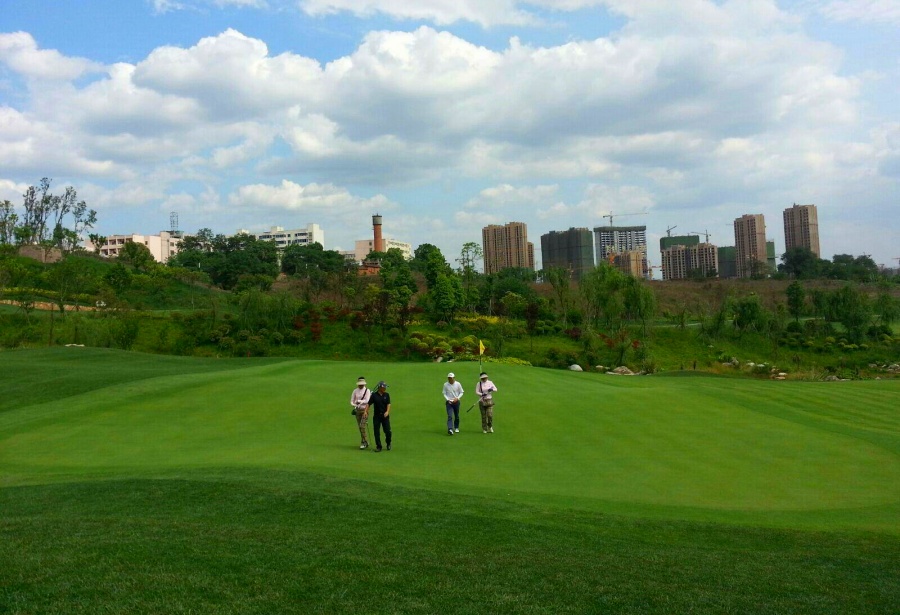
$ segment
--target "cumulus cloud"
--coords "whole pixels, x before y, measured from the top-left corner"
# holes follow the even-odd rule
[[[516,39],[492,49],[435,27],[369,32],[352,52],[324,63],[293,50],[274,54],[265,40],[230,29],[187,46],[159,46],[138,62],[104,65],[41,48],[29,33],[0,34],[0,63],[28,85],[15,102],[0,103],[0,167],[10,182],[48,174],[84,177],[84,181],[155,182],[153,194],[133,194],[154,207],[245,211],[260,206],[274,213],[309,211],[341,223],[374,208],[400,207],[394,195],[452,185],[456,226],[499,221],[520,205],[542,221],[565,227],[596,225],[607,212],[682,211],[689,208],[815,200],[819,194],[896,181],[899,164],[896,126],[873,116],[864,99],[873,84],[847,70],[839,47],[810,38],[796,17],[771,0],[716,2],[705,0],[615,0],[426,2],[309,0],[301,8],[316,15],[347,11],[445,23],[465,21],[489,25],[597,6],[623,17],[625,25],[610,36],[543,47]],[[156,10],[215,4],[214,0],[155,1]],[[820,5],[836,19],[861,3],[830,2]],[[422,232],[424,216],[408,216],[410,232]],[[886,19],[891,6],[870,4]],[[262,3],[238,0],[231,5],[257,6]]]
[[[0,34],[0,63],[6,64],[11,70],[25,78],[30,79],[65,81],[74,80],[87,73],[101,70],[100,64],[81,58],[72,58],[64,56],[55,50],[45,50],[39,49],[35,40],[31,34],[24,32],[14,32],[16,33]]]
[[[879,23],[891,25],[900,25],[900,3],[896,0],[833,0],[824,3],[819,9],[822,15],[830,19],[841,22],[853,21],[867,23]]]
[[[315,213],[323,213],[367,212],[374,209],[384,208],[389,205],[388,199],[382,195],[366,198],[353,195],[347,190],[329,183],[301,185],[289,180],[284,180],[278,185],[257,184],[242,186],[228,197],[229,205],[248,208],[261,207]]]

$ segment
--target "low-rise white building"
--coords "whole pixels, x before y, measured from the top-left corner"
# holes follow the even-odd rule
[[[274,241],[280,250],[290,245],[310,245],[314,243],[318,243],[325,248],[324,233],[319,224],[309,223],[306,228],[300,229],[286,230],[282,227],[278,226],[274,226],[267,232],[255,234],[256,239],[263,241]]]
[[[143,244],[147,247],[155,260],[161,263],[166,263],[171,256],[178,253],[182,240],[181,232],[173,232],[163,231],[156,235],[141,235],[137,234],[125,235],[111,235],[106,238],[106,243],[100,247],[99,253],[102,257],[117,258],[125,244],[131,242]],[[91,252],[96,247],[88,240],[85,244],[85,248]]]
[[[374,239],[356,240],[354,253],[356,262],[362,262],[374,248]],[[395,248],[399,249],[407,260],[412,259],[412,249],[411,244],[394,240],[395,239],[385,238],[383,240],[385,252],[391,248]]]

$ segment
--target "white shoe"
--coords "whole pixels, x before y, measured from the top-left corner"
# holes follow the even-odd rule
[[[490,433],[493,433],[494,432],[493,427],[490,427],[489,430]]]
[[[460,431],[457,427],[455,430],[455,433],[459,433]]]
[[[489,432],[487,430],[483,430],[483,433],[486,434]]]

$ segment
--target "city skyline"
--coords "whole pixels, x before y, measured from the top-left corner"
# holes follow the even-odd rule
[[[893,0],[757,0],[724,3],[710,0],[572,0],[399,3],[387,0],[133,0],[62,3],[45,0],[6,0],[0,20],[0,198],[21,207],[23,191],[46,175],[57,192],[70,185],[98,212],[98,234],[150,234],[169,229],[169,213],[178,211],[181,231],[298,228],[314,221],[327,231],[328,248],[348,250],[369,231],[363,221],[375,210],[391,220],[391,236],[414,245],[433,242],[451,260],[488,225],[520,219],[536,237],[552,230],[601,226],[614,214],[616,224],[646,223],[648,245],[657,243],[671,226],[684,233],[707,229],[714,244],[727,244],[733,218],[752,211],[767,217],[779,256],[786,248],[776,222],[791,203],[816,203],[820,219],[821,256],[869,254],[878,265],[895,266],[900,186],[900,41],[896,35],[900,19]],[[659,265],[660,253],[649,250],[649,263]]]

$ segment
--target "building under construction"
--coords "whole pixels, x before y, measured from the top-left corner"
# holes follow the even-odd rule
[[[569,272],[570,279],[579,280],[595,266],[593,245],[591,231],[586,228],[573,228],[563,231],[552,231],[541,236],[542,262],[545,271],[551,268],[562,268]]]

